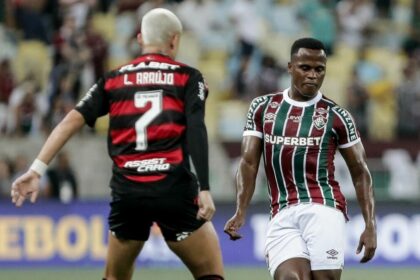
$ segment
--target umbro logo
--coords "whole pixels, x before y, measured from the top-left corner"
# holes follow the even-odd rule
[[[271,113],[267,113],[265,116],[265,122],[274,122],[275,117],[276,119],[276,114]]]
[[[177,233],[176,235],[176,239],[177,241],[181,241],[187,238],[191,233],[192,232],[180,232],[182,233]]]
[[[334,249],[332,249],[325,252],[330,256],[327,256],[327,259],[337,259],[337,257],[336,256],[340,253]]]

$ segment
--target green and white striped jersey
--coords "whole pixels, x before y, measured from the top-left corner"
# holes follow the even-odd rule
[[[272,217],[277,214],[279,210],[290,205],[301,203],[319,203],[339,209],[346,215],[346,201],[334,176],[334,159],[337,148],[347,148],[359,142],[360,137],[353,119],[349,112],[318,92],[314,98],[305,102],[300,102],[290,99],[287,88],[285,91],[258,97],[251,102],[243,135],[260,137],[263,142],[263,152],[265,169],[271,203],[271,213]]]

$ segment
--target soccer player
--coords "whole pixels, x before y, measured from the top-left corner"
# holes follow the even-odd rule
[[[141,31],[138,35],[138,41],[142,48],[142,55],[125,65],[108,73],[96,83],[76,106],[52,132],[29,170],[13,183],[11,193],[13,203],[20,207],[27,197],[35,203],[39,188],[39,178],[43,175],[48,164],[67,141],[85,124],[93,127],[98,117],[109,114],[108,152],[113,162],[111,183],[112,198],[108,220],[110,229],[107,259],[104,280],[122,280],[131,279],[136,259],[148,237],[153,221],[158,224],[169,247],[184,263],[197,280],[221,280],[224,276],[221,252],[217,234],[211,222],[215,208],[209,188],[208,153],[207,131],[204,121],[205,101],[209,91],[201,73],[197,70],[174,60],[178,50],[182,28],[180,20],[169,10],[158,8],[150,11],[142,18]],[[197,175],[191,173],[190,156]]]
[[[366,162],[364,148],[352,117],[347,111],[326,97],[319,91],[326,73],[326,64],[327,60],[324,46],[320,41],[310,38],[303,38],[294,42],[291,48],[291,60],[288,64],[288,71],[291,76],[291,87],[284,91],[255,98],[251,103],[243,136],[241,158],[236,178],[237,194],[237,205],[235,215],[225,224],[225,231],[234,241],[242,236],[238,231],[245,222],[246,211],[255,189],[255,182],[261,154],[263,154],[265,171],[268,181],[268,190],[271,202],[271,215],[266,238],[265,251],[268,268],[274,280],[291,279],[340,279],[344,261],[345,223],[347,218],[346,201],[334,176],[334,155],[338,148],[346,162],[351,174],[365,222],[365,228],[360,237],[357,254],[364,248],[364,254],[360,262],[368,262],[374,255],[376,247],[376,231],[373,190],[371,177]]]

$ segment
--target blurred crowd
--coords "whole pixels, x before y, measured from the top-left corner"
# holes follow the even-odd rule
[[[95,81],[105,72],[139,55],[141,50],[136,41],[136,35],[139,31],[139,19],[149,10],[156,7],[164,7],[172,10],[180,16],[187,36],[185,48],[198,49],[198,59],[222,59],[221,67],[212,72],[227,73],[211,85],[212,92],[220,92],[216,96],[217,102],[236,100],[247,102],[256,96],[283,89],[290,84],[286,66],[289,58],[284,51],[289,49],[291,41],[301,36],[312,36],[324,42],[330,61],[336,65],[326,76],[340,81],[339,93],[326,91],[327,95],[342,96],[341,103],[350,110],[356,119],[363,137],[379,140],[420,139],[420,0],[171,0],[0,0],[0,137],[22,137],[45,136],[73,107]],[[1,191],[14,178],[27,167],[27,159],[21,155],[10,159],[0,153],[0,183]],[[58,179],[49,179],[51,183],[45,183],[45,196],[60,197],[60,191],[52,191],[51,182]],[[67,179],[70,183],[71,197],[77,197],[77,179]],[[207,66],[192,59],[191,64],[206,73]],[[346,78],[342,81],[335,77],[340,74]],[[349,59],[348,54],[354,54],[354,59]],[[381,53],[380,59],[373,59]]]
[[[66,152],[60,152],[52,165],[50,165],[45,175],[41,179],[39,197],[56,200],[65,203],[69,203],[79,198],[78,181],[77,176]],[[20,154],[13,158],[4,157],[0,159],[0,198],[10,198],[10,188],[13,181],[28,170],[30,162],[26,155]]]
[[[277,46],[268,46],[262,37],[274,34],[287,38],[305,35],[317,38],[325,43],[329,57],[336,57],[337,47],[343,45],[353,50],[357,57],[347,78],[345,106],[353,113],[363,134],[368,137],[368,120],[373,100],[391,108],[395,113],[391,122],[395,123],[391,138],[418,138],[420,129],[420,0],[259,0],[181,0],[175,1],[149,0],[0,0],[0,134],[16,136],[45,134],[60,121],[86,91],[105,71],[138,55],[140,51],[135,39],[139,29],[139,19],[146,12],[155,7],[164,7],[175,11],[181,19],[187,32],[193,36],[201,53],[217,50],[226,53],[227,78],[223,83],[227,98],[245,100],[286,87],[288,83],[287,66],[288,57],[279,57],[266,50]],[[369,52],[377,47],[388,49],[405,61],[398,71],[400,78],[390,80],[385,74],[388,70],[369,59]]]

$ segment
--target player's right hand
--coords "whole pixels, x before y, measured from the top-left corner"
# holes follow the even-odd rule
[[[28,197],[33,204],[36,200],[39,192],[39,184],[40,178],[38,174],[31,170],[28,170],[27,172],[16,179],[13,183],[11,189],[11,195],[12,201],[18,208],[22,205]]]
[[[197,219],[206,221],[210,221],[212,218],[214,214],[216,209],[210,192],[205,190],[199,192],[198,199],[198,203],[199,209],[197,215]]]
[[[224,230],[225,233],[229,235],[230,239],[234,241],[239,239],[242,238],[242,234],[241,236],[238,232],[240,228],[244,225],[245,221],[245,217],[242,215],[238,213],[234,213],[236,214],[230,219],[229,219],[225,225]]]
[[[356,252],[357,254],[361,253],[361,252],[364,246],[364,252],[363,256],[360,261],[361,263],[365,263],[371,260],[374,256],[377,246],[377,241],[376,228],[374,227],[366,227],[360,237],[358,246]]]

